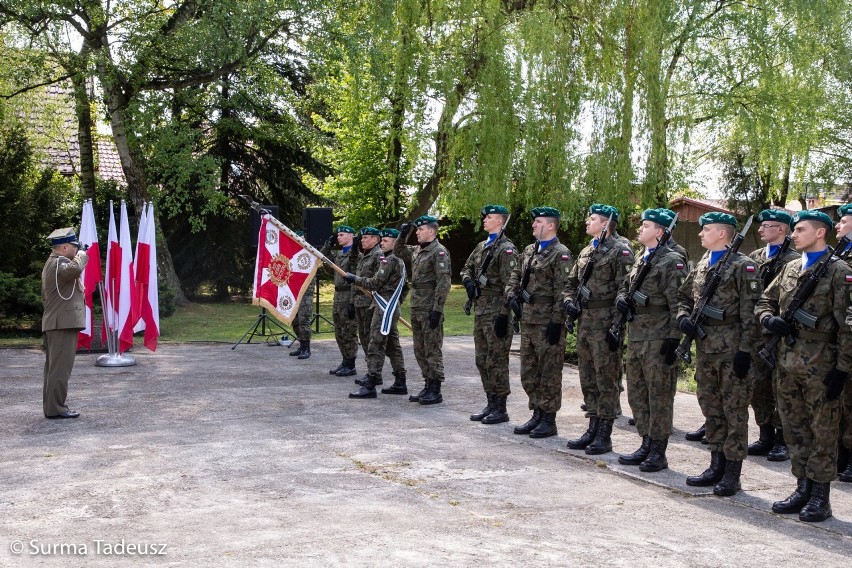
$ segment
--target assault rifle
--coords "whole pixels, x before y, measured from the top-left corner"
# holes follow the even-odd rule
[[[846,235],[839,240],[836,249],[829,247],[829,251],[825,258],[814,267],[800,283],[794,291],[793,297],[781,317],[792,328],[793,324],[798,321],[807,328],[814,329],[819,319],[801,309],[813,293],[821,279],[825,276],[831,263],[840,257],[834,255],[835,251],[844,251],[851,241]],[[778,334],[774,334],[764,348],[759,351],[759,356],[769,368],[774,368],[776,364],[776,352],[778,343],[782,336]],[[796,341],[793,333],[785,337],[785,342],[789,345],[793,345]]]
[[[481,287],[486,285],[487,281],[486,272],[494,257],[497,246],[503,238],[509,221],[512,215],[509,214],[498,235],[488,250],[478,273],[477,277],[473,280],[474,284],[474,297],[467,300],[463,308],[466,315],[470,315],[473,302],[481,296]]]
[[[531,296],[526,290],[530,277],[534,258],[538,251],[540,246],[540,238],[536,240],[534,248],[523,274],[521,282],[514,292],[516,302],[509,303],[517,321],[521,320],[523,312],[523,304],[529,301]]]
[[[768,287],[780,271],[783,266],[783,262],[782,257],[785,255],[789,248],[791,243],[791,236],[787,234],[780,248],[777,253],[770,262],[764,264],[761,268],[760,273],[763,283],[764,289]]]
[[[592,293],[586,285],[591,277],[601,249],[608,235],[608,231],[615,212],[611,212],[607,222],[600,234],[597,244],[592,251],[580,277],[578,287],[575,296],[567,304],[571,304],[580,312],[583,308],[583,302],[588,300]],[[566,314],[565,326],[569,333],[574,333],[574,325],[575,319],[570,314]]]
[[[707,304],[712,298],[721,281],[723,273],[729,268],[752,223],[753,219],[750,215],[741,232],[736,235],[722,257],[709,271],[699,298],[694,307],[689,318],[695,331],[695,335],[700,339],[704,339],[708,336],[701,325],[706,316],[718,320],[724,320],[724,311]],[[690,350],[695,337],[686,334],[676,350],[677,355],[687,362],[691,362]]]
[[[607,333],[607,342],[612,352],[622,345],[623,332],[627,322],[633,321],[636,302],[643,306],[647,305],[648,296],[641,293],[640,289],[652,266],[652,261],[666,245],[670,239],[678,218],[676,213],[669,226],[665,228],[663,233],[657,242],[657,246],[642,260],[638,271],[627,292],[626,300],[630,306],[627,312],[620,315],[619,320],[613,323]]]

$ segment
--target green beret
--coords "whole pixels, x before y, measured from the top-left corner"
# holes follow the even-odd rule
[[[380,230],[374,227],[369,226],[361,228],[360,233],[363,236],[381,236]]]
[[[702,215],[699,219],[699,227],[703,227],[708,224],[727,224],[736,227],[737,223],[736,218],[732,215],[720,212],[710,212]]]
[[[658,208],[658,212],[659,211],[663,213],[673,219],[676,215],[674,211],[670,209],[666,208]]]
[[[385,228],[380,231],[382,237],[398,238],[401,232],[394,228]]]
[[[300,230],[294,230],[295,234],[299,237],[304,237],[304,231]]]
[[[558,219],[561,217],[560,211],[552,207],[536,207],[531,210],[531,214],[532,218],[545,217],[550,217]]]
[[[414,220],[411,224],[415,227],[419,227],[424,225],[433,224],[438,224],[438,219],[432,216],[427,215],[423,215]]]
[[[646,209],[641,216],[642,221],[648,220],[667,228],[671,223],[674,218],[663,211],[665,210],[658,209]]]
[[[775,209],[767,209],[760,212],[757,216],[757,222],[772,221],[776,221],[784,224],[789,225],[791,221],[791,216],[783,210]]]
[[[77,240],[77,237],[73,228],[62,228],[54,231],[46,238],[50,240],[51,246],[56,246],[67,243],[73,244],[79,248],[79,244]]]
[[[617,222],[619,219],[619,213],[617,209],[613,206],[608,205],[604,204],[592,204],[589,208],[589,214],[597,214],[609,218],[611,215],[613,220]]]
[[[508,210],[505,206],[499,205],[485,205],[481,210],[481,215],[484,216],[490,214],[499,214],[508,215]]]
[[[852,215],[852,203],[848,204],[846,204],[839,207],[837,211],[839,217],[842,217],[848,215]]]
[[[340,225],[335,232],[340,233],[342,232],[345,233],[355,234],[355,230],[353,227],[346,225]]]
[[[830,217],[824,212],[817,210],[806,210],[795,213],[792,218],[791,226],[795,226],[798,222],[806,220],[822,222],[827,225],[830,229],[834,227],[834,223]]]

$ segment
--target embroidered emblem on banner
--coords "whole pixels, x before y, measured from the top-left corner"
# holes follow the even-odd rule
[[[268,267],[270,281],[274,284],[279,287],[286,285],[292,275],[292,271],[290,265],[290,259],[284,255],[279,253],[273,256]],[[268,231],[266,235],[270,235]]]
[[[278,231],[274,227],[266,229],[266,235],[265,240],[268,245],[274,245],[278,243],[279,235]]]

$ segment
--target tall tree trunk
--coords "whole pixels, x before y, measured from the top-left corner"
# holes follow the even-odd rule
[[[84,199],[91,199],[94,204],[95,193],[94,157],[92,133],[92,121],[90,101],[88,95],[85,75],[81,72],[71,75],[78,126],[78,142],[80,157],[80,169],[78,173]]]
[[[782,207],[785,207],[788,199],[790,186],[790,178],[792,163],[792,150],[788,150],[784,160],[780,191],[777,200],[774,200],[776,204]]]
[[[623,77],[624,89],[622,99],[620,129],[618,144],[615,154],[615,190],[621,192],[630,192],[633,175],[631,147],[633,135],[633,109],[637,76],[637,40],[634,20],[636,5],[631,3],[625,23],[624,60],[622,73]]]

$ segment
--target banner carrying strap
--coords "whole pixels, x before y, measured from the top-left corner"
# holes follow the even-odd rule
[[[383,335],[388,335],[391,329],[394,314],[400,302],[402,292],[406,279],[406,273],[405,266],[401,259],[396,259],[401,265],[402,272],[400,280],[390,299],[386,300],[376,292],[372,293],[373,297],[381,310],[383,314],[380,330]]]

